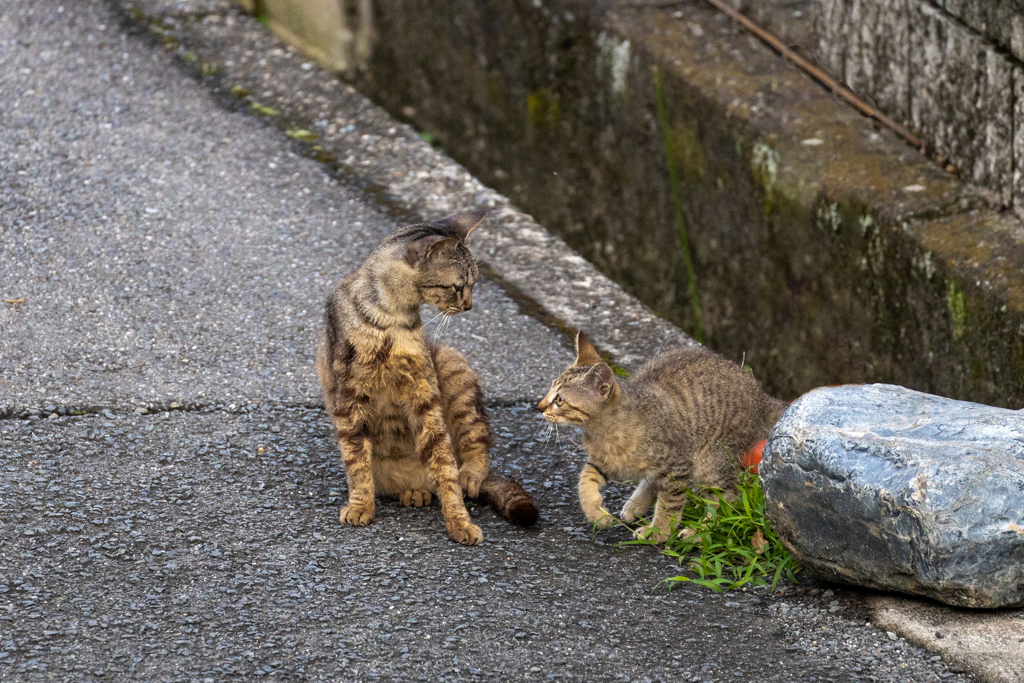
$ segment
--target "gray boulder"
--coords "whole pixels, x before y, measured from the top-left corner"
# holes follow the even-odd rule
[[[769,436],[760,470],[770,522],[782,541],[805,567],[830,580],[930,597],[948,604],[979,609],[1024,605],[1024,411],[1015,411],[952,400],[888,385],[849,385],[814,390],[795,401]]]

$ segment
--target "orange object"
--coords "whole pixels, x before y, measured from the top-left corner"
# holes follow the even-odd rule
[[[744,468],[750,471],[754,474],[758,474],[759,465],[763,457],[763,450],[767,440],[761,440],[744,452],[741,458],[741,463]]]

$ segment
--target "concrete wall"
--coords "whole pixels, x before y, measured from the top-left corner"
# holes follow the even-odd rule
[[[888,114],[925,138],[931,157],[955,167],[960,178],[988,190],[994,205],[1013,208],[1024,218],[1024,37],[1024,2],[1015,0],[812,0],[811,10],[818,41],[817,56],[856,92],[869,98]]]

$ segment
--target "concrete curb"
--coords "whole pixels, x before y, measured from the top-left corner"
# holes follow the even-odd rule
[[[929,601],[879,595],[868,599],[867,603],[875,625],[889,630],[941,656],[946,660],[970,671],[982,680],[992,683],[1018,683],[1024,679],[1024,612],[1019,610],[1007,611],[976,611],[958,610]]]
[[[503,287],[527,312],[567,334],[566,339],[578,329],[585,329],[601,350],[625,368],[634,368],[662,350],[694,343],[684,332],[656,315],[529,216],[515,209],[507,198],[486,187],[461,166],[420,138],[411,127],[399,124],[355,90],[279,43],[254,19],[220,3],[203,4],[165,14],[160,2],[121,3],[126,15],[148,27],[226,97],[258,113],[296,138],[303,151],[334,167],[351,181],[362,182],[382,203],[413,221],[434,219],[462,209],[485,208],[490,216],[470,240],[486,275]],[[402,143],[401,170],[396,170],[393,158]],[[359,111],[353,119],[341,116],[342,112]]]

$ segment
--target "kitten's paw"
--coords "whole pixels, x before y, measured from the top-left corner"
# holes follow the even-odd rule
[[[471,467],[463,467],[459,472],[459,479],[460,485],[466,496],[472,499],[478,498],[481,483],[486,478],[487,472]]]
[[[638,539],[651,541],[657,543],[662,543],[669,539],[669,531],[663,531],[659,528],[651,525],[644,525],[634,531],[634,534]]]
[[[483,537],[481,529],[476,525],[466,522],[454,528],[449,527],[449,536],[454,540],[465,545],[474,545],[482,541]]]
[[[400,503],[404,506],[413,506],[418,507],[431,505],[432,495],[429,491],[423,490],[407,490],[399,496]]]
[[[589,521],[594,525],[597,530],[601,530],[609,526],[614,523],[615,519],[608,510],[602,507],[598,512],[587,515]]]
[[[374,515],[374,508],[367,509],[362,507],[346,506],[341,509],[339,516],[341,523],[357,526],[364,526],[372,522]]]
[[[620,512],[620,518],[627,523],[635,523],[643,513],[640,511],[638,506],[633,506],[628,500]]]

